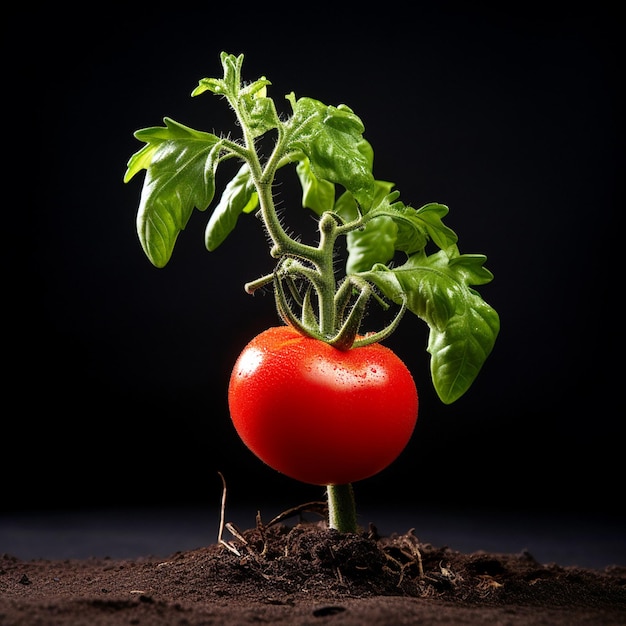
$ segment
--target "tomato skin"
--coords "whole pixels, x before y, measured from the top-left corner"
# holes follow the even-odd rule
[[[379,343],[341,351],[321,341],[305,337],[289,325],[270,328],[256,336],[244,349],[237,359],[229,381],[228,399],[232,422],[243,443],[265,463],[279,472],[302,482],[318,485],[347,484],[373,476],[393,462],[406,446],[414,430],[418,412],[418,396],[414,381],[408,369],[395,353]]]

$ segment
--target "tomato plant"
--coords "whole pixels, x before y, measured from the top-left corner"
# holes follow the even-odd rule
[[[393,183],[374,178],[372,147],[364,137],[364,122],[347,105],[330,106],[309,97],[285,96],[292,112],[280,113],[266,89],[272,84],[265,76],[251,82],[242,82],[243,57],[221,52],[223,78],[201,78],[191,96],[211,93],[225,99],[234,113],[241,137],[197,131],[166,117],[164,126],[136,130],[135,137],[146,144],[128,160],[124,182],[146,169],[137,218],[137,231],[145,254],[156,267],[165,267],[195,208],[203,212],[214,202],[217,168],[234,159],[241,165],[213,207],[205,232],[205,245],[210,252],[223,244],[243,215],[258,216],[269,240],[273,269],[244,286],[249,293],[268,286],[273,287],[278,313],[286,327],[259,335],[238,359],[230,387],[230,405],[235,428],[250,448],[271,466],[299,480],[327,485],[331,526],[344,531],[356,529],[351,483],[381,471],[400,453],[412,431],[417,415],[417,395],[412,379],[395,355],[380,345],[396,328],[407,311],[429,325],[430,371],[435,390],[443,403],[453,403],[469,389],[492,349],[501,325],[497,312],[474,289],[493,280],[484,255],[460,253],[457,234],[443,222],[449,207],[433,202],[416,209],[403,203]],[[319,239],[311,244],[291,235],[275,209],[276,175],[282,168],[292,168],[301,188],[301,205],[317,218]],[[373,302],[390,313],[381,329],[364,331],[365,313]],[[345,241],[345,276],[337,276],[337,242]],[[382,386],[373,371],[361,368],[371,359],[378,374],[392,367],[393,372]],[[361,372],[361,384],[353,385],[355,372]],[[259,360],[256,371],[252,366],[256,354]]]

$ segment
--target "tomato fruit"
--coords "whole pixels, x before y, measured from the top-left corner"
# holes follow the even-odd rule
[[[243,443],[266,464],[285,475],[305,483],[325,486],[352,483],[377,474],[397,458],[411,437],[417,420],[418,396],[414,381],[407,367],[393,351],[378,343],[341,351],[320,340],[306,337],[290,326],[271,327],[258,335],[246,346],[236,361],[229,381],[228,398],[232,422]]]

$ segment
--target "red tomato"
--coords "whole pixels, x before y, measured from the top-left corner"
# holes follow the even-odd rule
[[[270,467],[301,482],[324,486],[356,482],[380,472],[396,459],[409,441],[417,421],[418,397],[413,378],[404,363],[388,348],[377,344],[341,351],[321,341],[304,337],[291,326],[271,328],[257,335],[243,350],[236,362],[230,378],[228,398],[231,416],[235,429],[248,448]]]

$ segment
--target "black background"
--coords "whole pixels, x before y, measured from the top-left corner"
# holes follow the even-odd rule
[[[621,424],[622,284],[618,279],[618,211],[623,208],[623,118],[617,16],[600,7],[557,12],[448,7],[399,9],[388,3],[375,11],[314,5],[249,9],[233,4],[230,8],[182,11],[146,4],[142,14],[121,9],[12,13],[8,22],[18,36],[3,43],[10,88],[6,90],[4,231],[5,249],[5,406],[1,449],[4,510],[216,504],[222,494],[218,471],[226,476],[231,503],[294,505],[323,496],[323,490],[279,476],[246,451],[229,422],[226,393],[229,372],[239,351],[256,333],[278,322],[271,295],[246,296],[242,284],[272,269],[265,238],[257,220],[242,218],[233,235],[214,253],[206,252],[202,238],[209,213],[195,212],[166,269],[154,269],[142,252],[134,227],[142,177],[122,183],[128,158],[142,146],[133,136],[135,129],[160,125],[165,115],[201,131],[235,131],[225,103],[213,96],[189,97],[201,77],[221,77],[220,52],[245,53],[244,80],[268,76],[277,106],[290,91],[331,104],[347,103],[363,120],[375,153],[375,177],[395,182],[404,202],[417,207],[435,200],[451,207],[446,223],[458,233],[460,252],[485,254],[495,279],[478,291],[500,313],[502,329],[493,352],[471,390],[453,405],[443,406],[430,387],[426,325],[409,315],[387,343],[409,365],[420,391],[420,415],[414,437],[394,466],[355,486],[358,504],[616,513],[623,474]],[[291,211],[289,189],[284,189],[287,222]]]

